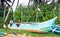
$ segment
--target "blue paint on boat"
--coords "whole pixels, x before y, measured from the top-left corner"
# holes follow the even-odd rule
[[[52,26],[53,26],[55,21],[57,17],[56,17],[52,19],[44,22],[40,22],[39,24],[39,22],[35,23],[31,22],[33,23],[20,23],[18,28],[14,22],[11,27],[10,27],[10,23],[8,26],[8,28],[12,28],[20,29],[27,30],[37,30],[42,32],[46,32],[50,31]]]
[[[59,34],[60,36],[60,26],[56,25],[55,25],[53,26],[52,27],[51,33],[52,32],[56,34]]]

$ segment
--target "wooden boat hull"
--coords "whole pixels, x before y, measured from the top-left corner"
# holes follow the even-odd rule
[[[24,23],[20,23],[18,27],[17,27],[15,23],[14,22],[10,28],[10,23],[8,26],[9,29],[15,29],[22,30],[26,30],[32,32],[45,32],[45,33],[51,30],[51,28],[53,25],[57,17],[56,17],[52,19],[44,22],[38,23],[39,22],[35,23],[26,23],[28,24]]]

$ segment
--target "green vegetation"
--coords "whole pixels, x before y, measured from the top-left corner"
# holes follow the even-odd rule
[[[0,28],[4,27],[3,26],[3,22],[4,18],[0,17]]]
[[[58,17],[56,23],[59,24],[60,24],[60,20],[59,22],[60,18],[60,4],[53,4],[49,5],[43,4],[41,4],[39,5],[40,11],[38,11],[38,8],[32,7],[29,6],[25,8],[21,6],[18,8],[17,9],[14,14],[14,19],[16,22],[18,18],[21,18],[22,20],[22,22],[42,22],[47,20],[52,19],[52,18],[57,16]]]
[[[32,35],[32,37],[60,37],[60,35],[57,35],[53,33],[48,33],[44,34],[36,33],[29,32],[22,30],[16,30],[4,29],[0,29],[0,32],[7,33],[11,33],[11,32],[16,34],[17,33],[21,34],[26,33],[28,35]]]

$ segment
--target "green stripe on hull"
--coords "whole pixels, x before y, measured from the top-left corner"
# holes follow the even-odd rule
[[[51,27],[48,27],[40,29],[41,32],[47,32],[51,30]]]

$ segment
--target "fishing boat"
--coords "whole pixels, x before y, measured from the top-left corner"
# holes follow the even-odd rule
[[[50,31],[52,26],[53,26],[55,21],[57,17],[56,17],[52,19],[44,22],[39,22],[35,23],[37,22],[27,23],[19,23],[19,26],[17,26],[14,22],[11,27],[9,23],[8,25],[8,28],[11,29],[15,29],[22,30],[26,30],[32,32],[36,32],[45,33]]]

